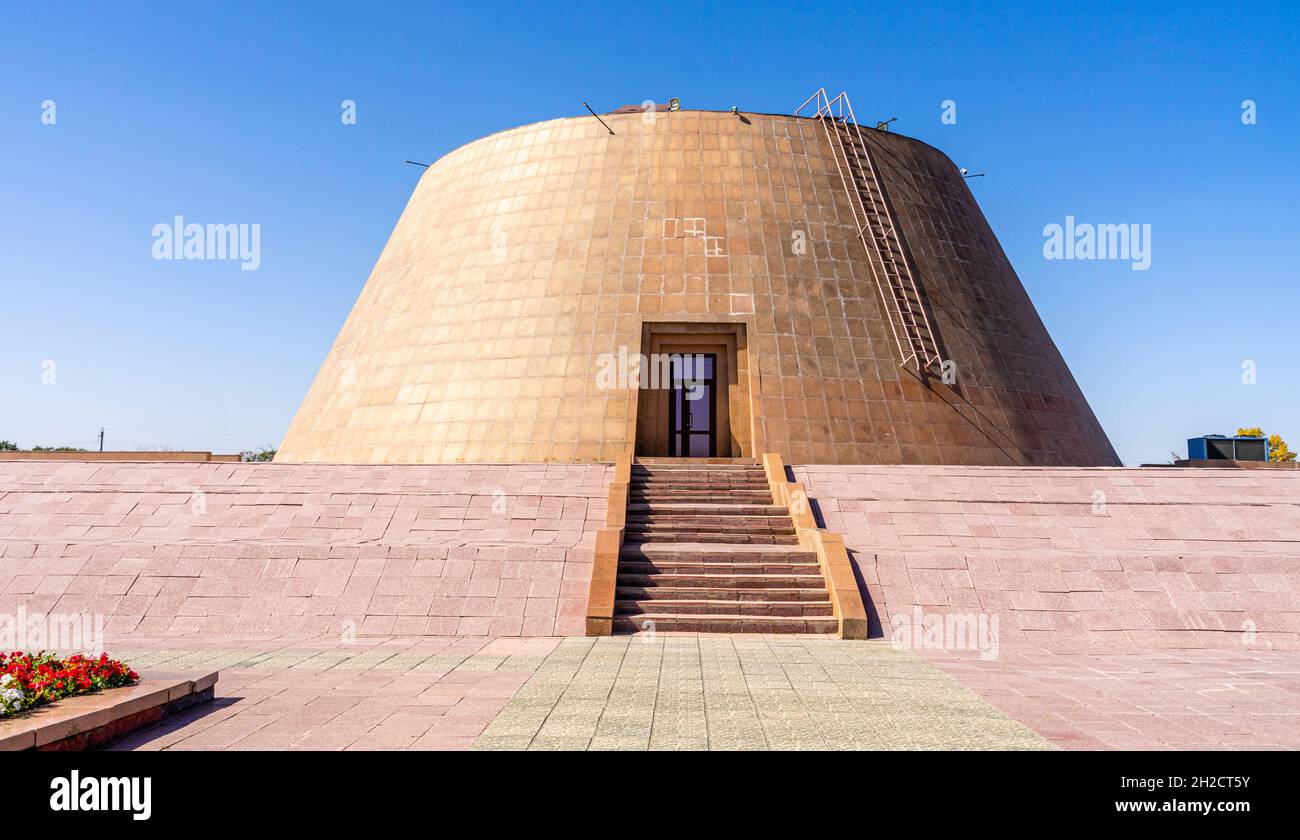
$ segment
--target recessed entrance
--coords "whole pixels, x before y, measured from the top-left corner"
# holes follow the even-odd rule
[[[635,408],[636,440],[635,455],[645,457],[752,457],[756,449],[752,407],[750,403],[752,367],[749,360],[745,323],[643,323],[641,348],[644,368]]]
[[[716,378],[717,358],[716,354],[675,354],[669,357],[671,391],[669,417],[669,455],[681,457],[715,457],[717,453],[716,438]]]

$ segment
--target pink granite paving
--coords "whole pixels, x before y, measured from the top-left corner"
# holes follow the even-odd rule
[[[107,617],[107,633],[235,634],[252,632],[536,636],[582,632],[595,531],[604,524],[609,468],[599,465],[483,465],[377,466],[196,463],[110,463],[17,461],[0,463],[0,612],[97,614]]]
[[[213,701],[167,718],[162,725],[136,732],[111,746],[113,750],[466,750],[529,678],[531,670],[511,670],[512,663],[531,668],[554,649],[559,639],[477,638],[370,639],[342,646],[318,638],[287,644],[282,641],[214,639],[197,651],[175,651],[175,640],[131,638],[126,643],[157,649],[152,653],[136,652],[131,659],[146,662],[162,657],[171,665],[179,661],[222,662],[245,656],[253,661],[222,668]]]
[[[1181,750],[1300,749],[1300,652],[1201,650],[1153,651],[1107,654],[1063,653],[1026,647],[1002,651],[996,661],[983,661],[966,654],[924,652],[924,656],[998,709],[1026,725],[1062,749]]]
[[[123,654],[143,669],[205,665],[222,671],[214,702],[168,718],[163,725],[136,733],[111,747],[120,750],[338,750],[357,749],[458,750],[470,748],[534,675],[550,669],[533,696],[569,704],[553,726],[567,726],[579,703],[618,703],[620,712],[607,720],[616,729],[629,709],[667,691],[671,715],[653,718],[673,739],[698,740],[706,735],[699,722],[679,715],[684,683],[637,679],[617,691],[600,669],[621,673],[616,658],[559,656],[561,644],[614,646],[654,658],[654,649],[635,639],[368,638],[341,645],[324,638],[301,639],[129,637]],[[933,685],[929,670],[941,669],[968,690],[1061,749],[1300,749],[1300,651],[1151,651],[1103,654],[1065,653],[1023,646],[1001,650],[998,660],[983,661],[966,654],[928,651],[889,657],[888,684]],[[800,669],[779,671],[791,680],[818,660],[850,668],[850,684],[875,691],[871,669],[852,671],[851,663],[881,644],[773,636],[733,637],[739,649],[799,651]],[[907,740],[937,737],[923,718],[867,715],[866,722]],[[709,685],[736,678],[727,656],[694,662],[693,682]],[[817,668],[790,686],[795,697],[826,682]],[[763,697],[770,695],[770,654],[752,672]],[[692,640],[662,633],[656,643],[681,649]],[[726,730],[726,710],[709,728],[711,738]],[[705,646],[727,637],[694,636]],[[194,641],[193,649],[177,650],[177,641]],[[690,666],[690,661],[669,657],[676,666]],[[779,725],[785,706],[769,723]]]
[[[1242,648],[1243,644],[1300,649],[1300,472],[1253,470],[1014,468],[931,466],[808,466],[794,468],[830,530],[842,532],[883,633],[888,634],[891,618],[919,606],[927,613],[980,612],[999,616],[1003,644],[1049,645],[1056,649]]]

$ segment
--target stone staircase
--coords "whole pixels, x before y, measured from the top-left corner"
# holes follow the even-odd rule
[[[762,466],[754,460],[651,458],[632,463],[623,547],[620,552],[615,599],[614,630],[621,631],[760,633],[837,633],[837,623],[815,552],[801,549],[789,514],[783,506],[775,505]]]

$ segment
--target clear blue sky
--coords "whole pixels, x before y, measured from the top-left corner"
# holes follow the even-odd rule
[[[783,4],[383,4],[97,4],[5,11],[0,44],[0,438],[32,444],[91,446],[102,424],[109,448],[164,446],[233,451],[278,443],[421,173],[403,159],[430,160],[491,131],[581,112],[584,98],[600,110],[678,95],[687,107],[787,112],[820,85],[849,91],[861,119],[897,116],[896,129],[941,148],[960,165],[989,173],[971,186],[1065,358],[1126,464],[1163,459],[1190,435],[1258,424],[1300,443],[1296,231],[1300,215],[1300,7],[1293,2],[1236,7],[1223,3],[1117,4]],[[1136,273],[1120,262],[1049,262],[1042,257],[1043,227],[1070,214],[1082,221],[1152,224],[1153,267]],[[262,231],[261,269],[242,272],[236,263],[154,261],[152,227],[180,213],[190,221],[259,223]],[[957,101],[957,125],[941,125],[940,102]],[[1258,124],[1241,124],[1241,100],[1257,101]],[[357,125],[340,123],[340,102],[357,102]],[[1242,361],[1257,363],[1257,385],[1241,384]],[[57,124],[41,124],[41,102],[55,100]],[[56,384],[41,383],[44,361],[55,361]]]

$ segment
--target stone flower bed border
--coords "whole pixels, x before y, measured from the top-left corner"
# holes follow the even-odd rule
[[[111,659],[103,653],[95,659],[77,653],[64,658],[56,654],[43,651],[35,653],[17,651],[10,653],[0,652],[0,720],[72,696],[135,684],[139,675],[120,661]]]
[[[0,751],[27,750],[83,750],[102,746],[132,731],[154,725],[168,715],[213,698],[218,672],[172,673],[151,674],[142,678],[123,664],[102,656],[97,659],[76,656],[65,659],[16,653],[0,655],[0,674],[5,675],[0,702],[8,704],[4,712],[21,703],[22,710],[0,717]]]

